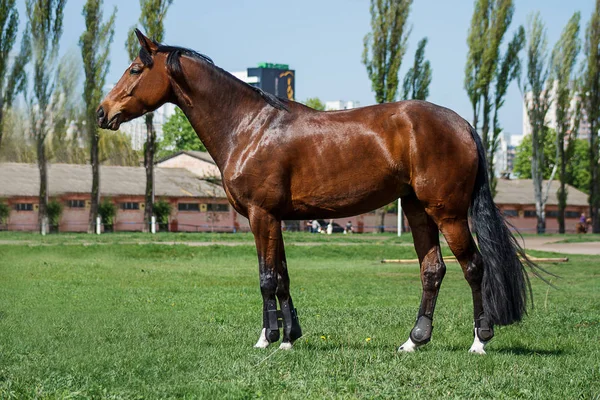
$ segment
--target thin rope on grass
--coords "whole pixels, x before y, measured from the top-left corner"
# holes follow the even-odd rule
[[[254,366],[257,367],[263,363],[265,361],[271,357],[281,349],[279,348],[278,348]]]

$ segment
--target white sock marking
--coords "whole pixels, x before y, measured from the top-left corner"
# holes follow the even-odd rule
[[[417,348],[418,346],[409,338],[405,343],[398,348],[398,351],[401,352],[414,352]]]
[[[256,348],[267,348],[269,345],[270,344],[266,338],[266,330],[264,327],[261,332],[260,336],[257,342],[254,346]]]
[[[485,354],[486,354],[485,350],[484,350],[486,343],[487,342],[484,342],[480,341],[475,330],[474,340],[473,344],[469,350],[470,353]],[[473,328],[476,330],[478,328]]]
[[[291,350],[293,348],[293,344],[289,342],[282,342],[280,345],[279,349],[282,350]]]

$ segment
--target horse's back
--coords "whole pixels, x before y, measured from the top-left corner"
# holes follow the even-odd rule
[[[285,139],[280,142],[285,157],[282,164],[288,172],[294,210],[308,214],[349,215],[377,208],[413,191],[420,192],[426,198],[438,198],[448,191],[447,185],[464,186],[470,192],[477,165],[477,154],[468,123],[451,110],[424,101],[404,101],[335,112],[319,112],[304,109],[291,125]],[[424,186],[431,185],[447,189],[438,191],[423,190]],[[333,202],[338,207],[330,207]]]

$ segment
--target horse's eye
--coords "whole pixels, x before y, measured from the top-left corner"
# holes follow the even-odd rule
[[[142,70],[137,68],[134,68],[130,69],[130,74],[133,75],[139,75],[142,71]]]

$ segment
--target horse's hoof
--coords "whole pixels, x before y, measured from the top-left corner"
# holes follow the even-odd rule
[[[475,330],[474,340],[474,341],[470,349],[469,348],[469,353],[484,354],[486,354],[485,349],[485,345],[488,343],[479,339],[478,335],[477,334]],[[477,328],[474,329],[476,330]]]
[[[280,345],[279,349],[282,350],[291,350],[293,348],[293,344],[289,342],[282,342]]]
[[[254,346],[256,348],[263,348],[261,349],[267,348],[270,344],[270,343],[266,338],[266,330],[264,327],[261,332],[261,334],[257,342]]]
[[[469,353],[481,354],[482,355],[486,354],[485,350],[481,347],[477,347],[473,345],[469,350]]]
[[[398,352],[414,352],[417,348],[418,346],[409,338],[405,343],[398,348]]]

